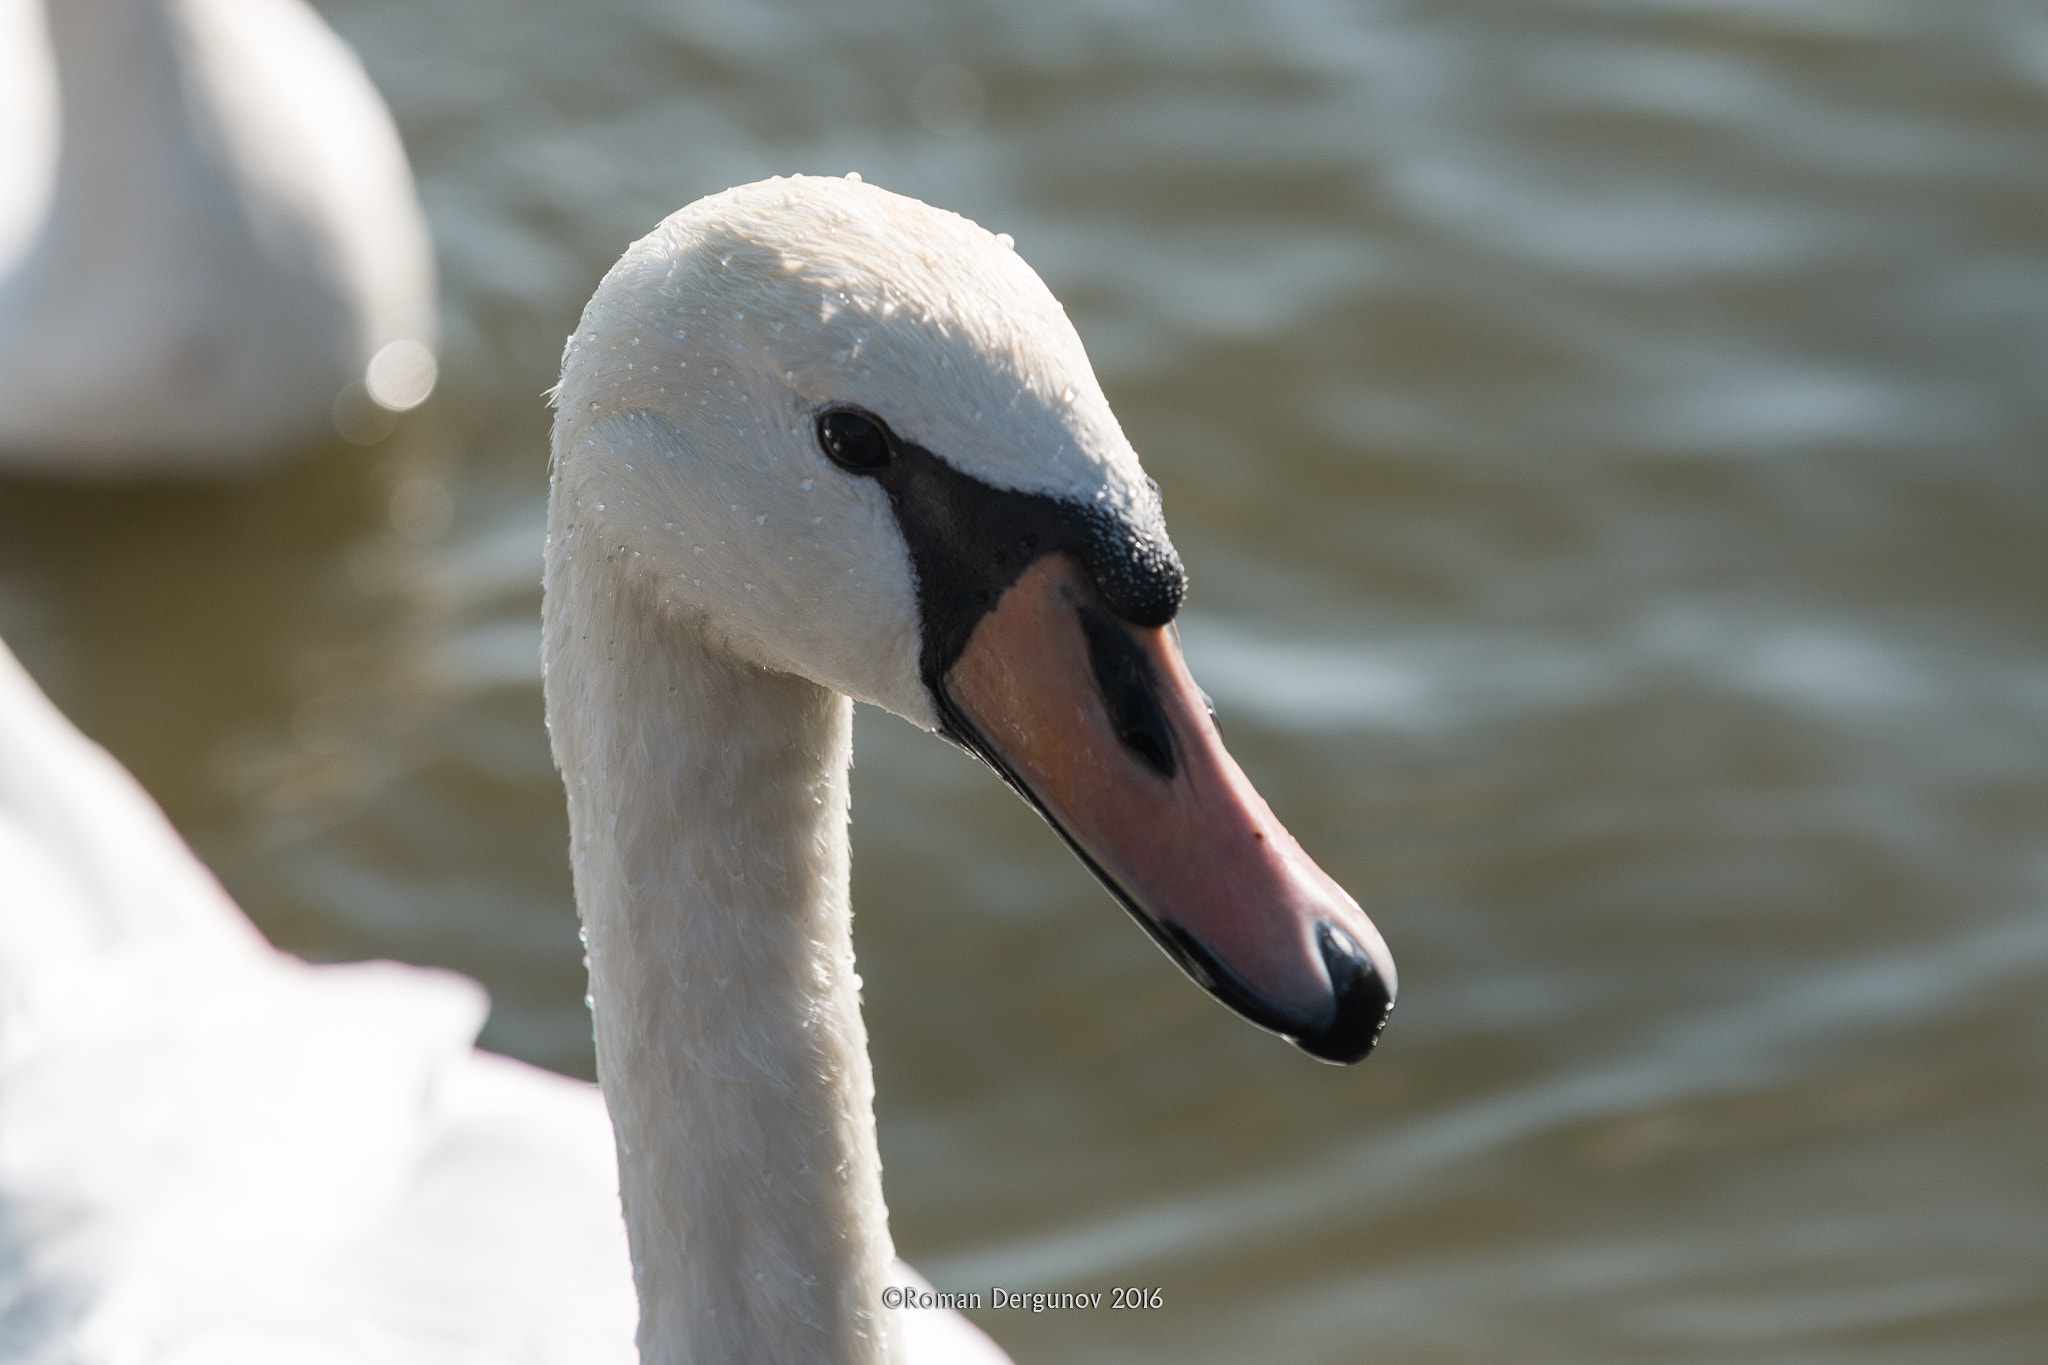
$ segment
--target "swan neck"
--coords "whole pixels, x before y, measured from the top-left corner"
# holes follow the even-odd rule
[[[202,135],[194,124],[200,108],[192,98],[191,37],[182,18],[166,0],[52,0],[46,6],[47,24],[57,77],[60,120],[59,192],[77,195],[91,190],[100,201],[94,206],[107,211],[127,206],[107,199],[113,192],[158,177],[189,173],[192,167],[182,164],[154,171],[165,147],[191,143]],[[100,129],[120,129],[123,136],[102,136]]]
[[[892,1358],[889,1316],[878,1307],[891,1259],[872,1115],[872,1087],[850,938],[847,836],[850,702],[812,683],[731,660],[642,597],[598,546],[587,557],[570,508],[553,513],[544,615],[549,727],[568,791],[575,886],[588,946],[599,1077],[616,1129],[624,1207],[641,1305],[640,1350],[647,1365],[731,1362],[879,1362]]]

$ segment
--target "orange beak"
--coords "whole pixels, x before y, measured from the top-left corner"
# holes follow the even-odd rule
[[[1370,1052],[1393,1006],[1398,980],[1386,943],[1357,904],[1301,850],[1231,758],[1172,635],[1166,629],[1133,627],[1111,614],[1070,559],[1052,553],[1027,568],[984,617],[941,682],[942,699],[962,737],[1029,799],[1177,964],[1226,1006],[1328,1062],[1355,1063]]]

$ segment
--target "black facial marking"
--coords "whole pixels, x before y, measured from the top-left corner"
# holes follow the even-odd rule
[[[895,434],[880,417],[851,407],[834,407],[819,414],[819,440],[829,459],[883,486],[913,559],[922,625],[921,672],[935,699],[944,697],[940,681],[959,656],[975,626],[1023,571],[1046,554],[1065,551],[1081,566],[1107,609],[1121,620],[1143,627],[1164,626],[1177,612],[1185,591],[1185,574],[1156,517],[1146,526],[1122,511],[1064,501],[1051,496],[995,488],[957,470],[935,454]],[[879,460],[866,432],[878,433],[886,453]],[[853,464],[834,451],[836,439],[840,450],[861,454],[862,462]]]
[[[1125,626],[1165,627],[1177,613],[1185,592],[1185,574],[1158,518],[989,486],[895,433],[876,415],[844,406],[827,409],[816,418],[819,444],[836,466],[882,485],[912,557],[922,625],[920,670],[941,719],[940,733],[979,757],[1045,818],[1062,840],[1175,963],[1222,1004],[1325,1061],[1357,1062],[1373,1048],[1392,1002],[1370,959],[1347,934],[1327,923],[1318,927],[1318,942],[1336,999],[1331,1019],[1310,1018],[1257,990],[1179,925],[1153,918],[1072,836],[955,706],[943,681],[981,619],[1029,566],[1048,553],[1065,552],[1083,569],[1100,601],[1076,605],[1093,673],[1117,738],[1153,771],[1170,780],[1179,771],[1179,745],[1158,700],[1155,670]]]
[[[1112,729],[1121,743],[1161,777],[1171,779],[1178,768],[1176,739],[1157,697],[1158,682],[1150,659],[1126,629],[1104,613],[1085,605],[1078,610],[1091,667],[1104,700]]]
[[[1344,932],[1326,924],[1319,927],[1319,944],[1336,996],[1333,1018],[1308,1018],[1252,987],[1181,926],[1155,919],[1071,835],[952,702],[943,680],[982,617],[1030,565],[1048,553],[1066,552],[1083,568],[1106,612],[1089,603],[1077,606],[1093,672],[1117,738],[1151,769],[1170,780],[1179,770],[1179,745],[1157,699],[1158,682],[1148,658],[1120,622],[1147,628],[1168,625],[1186,592],[1183,569],[1155,513],[1145,525],[1124,512],[990,486],[962,473],[928,450],[896,435],[878,416],[839,406],[819,414],[819,444],[835,465],[882,485],[913,559],[922,625],[920,669],[941,720],[940,733],[980,757],[1045,818],[1062,840],[1175,963],[1222,1004],[1326,1061],[1355,1062],[1372,1049],[1392,1003],[1368,956]]]

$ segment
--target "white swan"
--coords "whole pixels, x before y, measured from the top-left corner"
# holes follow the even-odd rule
[[[0,468],[78,475],[227,471],[252,466],[331,432],[338,398],[368,390],[393,408],[417,402],[432,385],[434,290],[432,252],[396,129],[354,55],[301,0],[50,0],[0,0]]]
[[[1333,1061],[1364,1056],[1391,1006],[1394,969],[1374,928],[1274,821],[1223,749],[1165,625],[1183,585],[1156,503],[1057,303],[1008,246],[958,217],[849,181],[797,178],[745,187],[691,205],[630,249],[596,293],[566,351],[555,434],[544,626],[549,725],[570,798],[574,875],[589,946],[606,1122],[589,1089],[469,1050],[481,1003],[467,982],[390,964],[308,968],[264,947],[123,772],[74,734],[3,654],[0,661],[0,1197],[0,1353],[24,1361],[630,1360],[637,1290],[639,1358],[646,1363],[1000,1361],[964,1319],[887,1306],[899,1276],[886,1225],[850,936],[846,827],[851,695],[877,702],[982,754],[1046,815],[1174,957],[1231,1006]]]

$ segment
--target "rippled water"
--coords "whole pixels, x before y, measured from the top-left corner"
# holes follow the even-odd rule
[[[579,304],[622,246],[683,201],[769,172],[854,170],[1007,231],[1066,303],[1153,475],[1194,582],[1184,639],[1241,759],[1303,842],[1372,908],[1402,963],[1403,1001],[1379,1055],[1356,1072],[1320,1068],[1226,1015],[1180,978],[1027,811],[973,764],[883,715],[861,716],[855,784],[856,898],[895,1230],[903,1252],[952,1287],[1162,1287],[1158,1311],[983,1315],[1021,1361],[2034,1362],[2048,1336],[2048,467],[2048,10],[2025,0],[1563,0],[1510,4],[1042,0],[1032,5],[334,0],[321,8],[361,49],[404,125],[442,251],[449,337],[442,393],[382,447],[334,451],[247,488],[108,491],[0,484],[0,628],[61,703],[136,770],[274,939],[315,958],[388,955],[461,967],[494,992],[487,1044],[576,1073],[590,1068],[559,793],[543,743],[535,650],[547,384]]]

